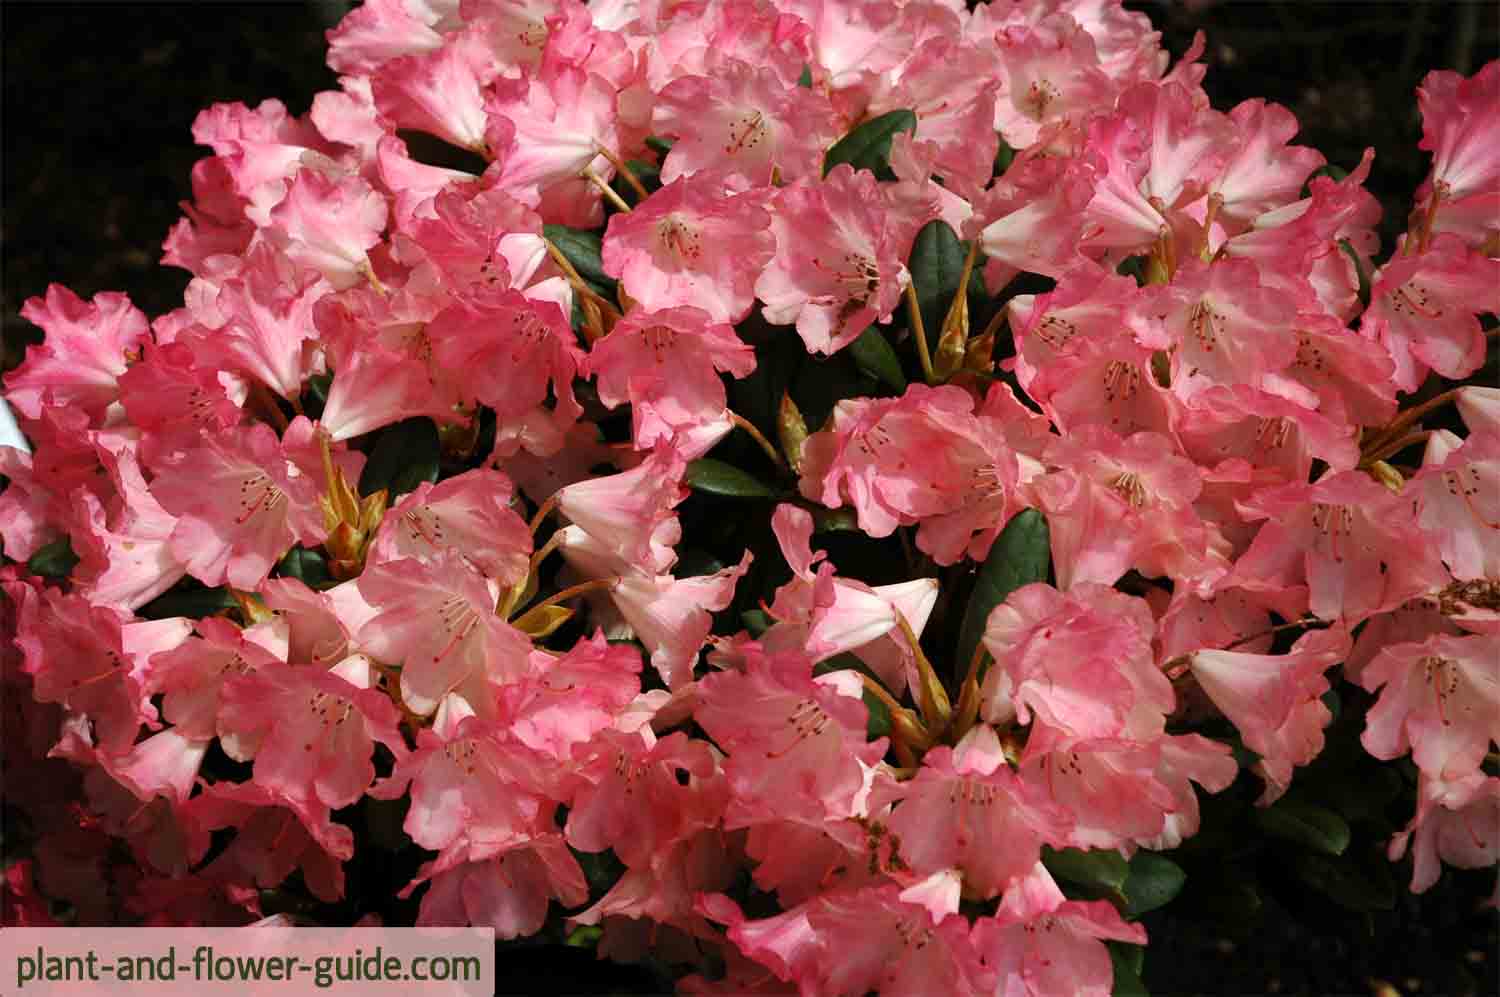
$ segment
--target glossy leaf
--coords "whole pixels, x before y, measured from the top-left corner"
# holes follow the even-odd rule
[[[1257,825],[1268,834],[1285,839],[1322,854],[1336,856],[1344,852],[1350,842],[1350,828],[1343,818],[1333,811],[1294,799],[1284,798],[1271,807],[1255,811],[1254,818]]]
[[[779,494],[778,490],[743,470],[718,460],[705,458],[689,462],[684,481],[695,490],[724,497],[745,498],[774,498]]]
[[[871,325],[847,348],[858,370],[872,377],[898,392],[904,392],[907,387],[907,380],[897,356],[886,337],[877,326]]]
[[[1046,580],[1050,561],[1049,535],[1045,519],[1035,509],[1024,509],[1013,517],[996,540],[980,570],[962,622],[953,666],[961,671],[966,669],[981,639],[991,611],[1015,590],[1025,585]]]
[[[1125,897],[1124,916],[1133,919],[1167,904],[1181,892],[1186,881],[1186,874],[1176,863],[1156,853],[1142,850],[1128,862],[1129,870],[1122,891]]]
[[[26,566],[29,573],[51,579],[67,579],[80,559],[72,550],[70,538],[64,537],[40,547],[28,560]]]
[[[1084,887],[1118,895],[1122,890],[1130,872],[1128,863],[1117,851],[1107,850],[1053,849],[1044,847],[1042,855],[1043,864],[1054,877]]]
[[[614,296],[616,283],[602,268],[602,238],[599,233],[546,223],[543,227],[543,236],[556,247],[586,281],[595,286],[595,290],[606,296]]]
[[[945,317],[958,290],[967,248],[947,222],[938,219],[927,223],[916,235],[908,264],[929,346],[935,346]]]
[[[360,476],[359,487],[361,495],[367,495],[386,487],[393,506],[397,496],[414,489],[421,483],[436,481],[439,473],[441,449],[438,431],[431,418],[420,417],[405,420],[386,429],[379,438]]]
[[[894,179],[888,164],[892,141],[897,133],[917,129],[917,116],[912,110],[900,109],[879,116],[863,123],[833,145],[825,157],[824,176],[837,166],[846,162],[856,170],[868,169],[881,179]]]
[[[1144,951],[1143,947],[1113,942],[1108,942],[1107,946],[1111,960],[1113,972],[1112,997],[1149,997],[1149,993],[1140,977],[1144,961]]]
[[[1395,905],[1394,888],[1387,868],[1383,862],[1378,870],[1373,864],[1369,869],[1362,868],[1347,857],[1335,858],[1304,852],[1294,858],[1293,867],[1297,876],[1305,885],[1334,903],[1353,911],[1392,910]]]

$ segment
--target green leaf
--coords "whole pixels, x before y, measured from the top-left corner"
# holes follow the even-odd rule
[[[1325,855],[1335,856],[1343,854],[1350,841],[1350,828],[1343,818],[1333,811],[1290,798],[1283,798],[1271,807],[1254,811],[1254,819],[1260,829],[1271,835],[1296,843]]]
[[[1149,997],[1149,992],[1140,978],[1144,962],[1144,948],[1124,943],[1106,942],[1111,960],[1113,972],[1112,997]]]
[[[810,65],[805,65],[797,81],[798,87],[808,88],[812,88],[813,80]]]
[[[273,570],[279,576],[296,578],[310,588],[319,589],[332,584],[334,580],[328,570],[324,554],[295,545],[277,564]]]
[[[1044,846],[1042,852],[1042,861],[1049,872],[1055,877],[1075,884],[1119,895],[1130,873],[1127,861],[1115,850],[1081,850],[1072,848],[1057,850]]]
[[[1002,176],[1008,169],[1015,158],[1015,150],[1002,140],[1000,139],[993,168],[994,176]]]
[[[26,566],[29,573],[52,579],[67,579],[80,559],[72,550],[70,538],[64,537],[40,547],[28,560]]]
[[[867,689],[862,692],[862,697],[868,711],[867,734],[867,740],[872,740],[889,735],[891,729],[890,710],[882,700]]]
[[[209,588],[196,585],[168,591],[135,611],[141,618],[155,620],[181,616],[199,619],[225,611],[238,608],[238,604],[225,587]]]
[[[430,418],[418,417],[405,420],[385,429],[379,438],[360,475],[359,488],[361,495],[368,495],[386,487],[392,506],[398,496],[414,489],[421,483],[437,481],[441,450],[437,427]]]
[[[836,166],[847,163],[856,170],[869,169],[880,179],[895,179],[889,168],[890,149],[895,134],[909,130],[915,132],[917,125],[917,115],[907,108],[886,113],[863,123],[833,145],[826,155],[823,172],[825,176]]]
[[[1025,585],[1046,580],[1050,561],[1049,535],[1045,519],[1035,509],[1024,509],[1013,517],[996,540],[979,572],[961,624],[954,665],[961,672],[966,669],[981,639],[991,611],[1012,592]]]
[[[689,462],[684,481],[695,490],[719,496],[739,498],[774,498],[779,494],[778,490],[743,470],[718,460],[704,458]]]
[[[905,392],[907,385],[907,380],[893,348],[877,326],[872,325],[847,347],[858,370],[874,378],[898,392]]]
[[[1366,871],[1346,857],[1335,859],[1303,851],[1294,857],[1293,868],[1298,878],[1313,890],[1338,905],[1357,912],[1394,909],[1395,903],[1394,890],[1384,863],[1378,873],[1373,865]]]
[[[1138,852],[1129,862],[1129,871],[1122,890],[1126,901],[1123,913],[1128,918],[1133,919],[1167,904],[1180,893],[1186,881],[1186,875],[1180,866],[1159,854],[1143,850]]]
[[[644,141],[647,147],[664,157],[668,154],[675,143],[675,140],[663,138],[656,136],[647,136]]]
[[[606,296],[614,296],[616,287],[615,279],[604,272],[602,261],[602,238],[599,233],[552,224],[545,224],[543,233],[545,238],[557,247],[583,278],[595,286],[595,290]]]
[[[741,621],[753,639],[758,637],[771,627],[772,622],[764,610],[752,609],[741,613]]]
[[[926,224],[918,233],[914,241],[908,267],[915,290],[924,327],[930,347],[935,347],[944,320],[958,290],[967,248],[950,226],[939,218]]]

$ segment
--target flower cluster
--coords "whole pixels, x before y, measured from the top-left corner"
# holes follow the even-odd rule
[[[1200,791],[1223,791],[1251,764],[1268,807],[1323,750],[1333,669],[1376,695],[1360,740],[1374,759],[1412,758],[1419,803],[1390,854],[1414,850],[1417,891],[1449,865],[1490,865],[1500,849],[1500,677],[1500,391],[1467,385],[1493,340],[1480,317],[1500,310],[1500,67],[1429,74],[1418,93],[1432,166],[1401,240],[1380,264],[1369,154],[1347,174],[1293,141],[1293,115],[1260,99],[1216,111],[1202,90],[1201,43],[1173,64],[1145,16],[1092,0],[966,5],[948,0],[719,0],[691,3],[367,0],[328,35],[339,79],[301,118],[274,101],[204,110],[192,134],[209,148],[163,260],[194,274],[182,307],[151,321],[119,293],[84,301],[57,284],[22,311],[46,336],[3,383],[34,452],[0,447],[5,703],[8,800],[47,833],[6,879],[16,923],[50,919],[36,892],[71,902],[79,923],[234,924],[252,921],[295,872],[313,899],[343,898],[346,862],[374,844],[352,815],[398,805],[400,846],[419,850],[417,923],[490,925],[505,939],[543,931],[554,901],[607,957],[671,963],[685,992],[843,994],[1108,993],[1114,971],[1106,941],[1145,944],[1136,906],[1062,891],[1056,855],[1168,851],[1200,828]],[[704,498],[765,534],[759,546],[704,565],[688,503]],[[812,538],[835,530],[881,545],[906,567],[878,577],[840,570]],[[802,370],[856,370],[822,407],[787,386],[787,342]],[[750,438],[769,455],[761,478],[719,460]],[[622,870],[601,890],[578,860],[608,850]],[[751,382],[774,393],[762,412],[730,407]]]

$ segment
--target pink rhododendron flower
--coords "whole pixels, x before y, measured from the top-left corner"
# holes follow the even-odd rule
[[[319,488],[287,455],[282,442],[265,424],[253,424],[215,436],[202,438],[196,448],[174,456],[150,484],[151,494],[164,510],[178,518],[170,536],[172,551],[195,577],[209,585],[228,584],[251,590],[264,581],[273,565],[296,543],[318,544],[327,534],[316,501]]]
[[[1384,759],[1399,757],[1410,748],[1416,765],[1431,778],[1449,781],[1474,775],[1492,742],[1500,742],[1500,678],[1493,667],[1500,652],[1500,635],[1451,636],[1438,633],[1421,642],[1394,644],[1377,653],[1359,673],[1360,685],[1382,694],[1370,711],[1361,741],[1373,756]]]
[[[25,362],[5,375],[6,400],[23,416],[33,419],[40,417],[42,407],[67,405],[81,408],[96,425],[102,422],[107,409],[119,398],[118,377],[127,370],[128,354],[139,348],[149,334],[145,316],[123,294],[104,292],[87,304],[65,287],[52,283],[45,298],[30,298],[22,308],[22,317],[44,329],[44,342],[28,352]]]
[[[765,198],[756,192],[729,196],[717,174],[701,173],[669,183],[636,209],[611,216],[603,242],[602,259],[605,272],[619,279],[630,297],[650,311],[688,305],[706,311],[715,321],[733,323],[741,320],[752,310],[756,277],[775,252],[775,241],[770,230],[771,218],[763,206]]]
[[[928,219],[901,218],[888,208],[875,177],[841,164],[820,181],[806,180],[781,188],[771,205],[772,230],[776,237],[776,254],[755,283],[755,294],[763,303],[766,320],[774,324],[794,324],[809,351],[829,355],[847,346],[873,322],[891,317],[910,278],[903,261],[919,226]]]
[[[1104,997],[1111,992],[1113,980],[1112,962],[1103,941],[1109,939],[1140,945],[1146,942],[1145,928],[1137,924],[1127,924],[1107,901],[1068,901],[1039,862],[1011,893],[1007,893],[995,918],[982,920],[976,928],[976,943],[997,977],[997,993],[1012,997],[1038,997],[1059,993]]]
[[[456,691],[482,716],[494,715],[493,686],[524,676],[529,669],[530,640],[495,614],[500,586],[477,571],[457,550],[447,549],[427,560],[404,558],[372,564],[358,579],[358,590],[376,613],[357,630],[356,645],[383,663],[401,664],[400,693],[407,708],[420,715],[431,715],[446,695]]]
[[[368,565],[402,558],[431,559],[446,551],[454,551],[500,585],[509,586],[524,580],[532,551],[532,537],[525,520],[513,509],[513,486],[503,474],[481,468],[434,483],[424,482],[389,509],[369,550]]]
[[[662,165],[662,179],[668,183],[703,171],[722,172],[725,182],[740,190],[767,186],[776,175],[787,182],[818,176],[825,151],[838,137],[837,119],[828,98],[817,91],[787,84],[774,70],[728,58],[712,74],[679,76],[658,92],[651,123],[658,133],[678,138]]]
[[[1237,726],[1247,746],[1262,756],[1255,769],[1267,782],[1258,803],[1265,807],[1282,795],[1291,781],[1293,767],[1310,762],[1323,748],[1323,728],[1331,721],[1331,714],[1320,698],[1330,688],[1325,672],[1347,653],[1350,641],[1347,632],[1336,628],[1303,635],[1287,655],[1267,655],[1236,651],[1200,650],[1189,657],[1193,676],[1215,704]]]
[[[357,802],[375,779],[375,768],[370,757],[377,740],[401,759],[407,749],[395,727],[400,716],[388,697],[374,687],[375,673],[368,657],[353,655],[327,671],[304,667],[264,667],[228,681],[220,692],[219,729],[235,736],[238,760],[254,757],[254,782],[289,799],[315,799],[334,810]]]
[[[328,807],[315,801],[303,802],[281,796],[252,782],[237,784],[220,781],[185,804],[187,816],[206,830],[233,827],[238,831],[227,848],[201,871],[206,877],[268,889],[278,886],[295,870],[300,870],[307,888],[318,898],[330,903],[342,897],[344,889],[343,863],[354,854],[353,834],[348,827],[331,821]]]

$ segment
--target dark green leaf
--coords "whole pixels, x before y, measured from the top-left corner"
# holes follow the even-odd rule
[[[674,144],[674,140],[653,136],[648,136],[644,141],[648,147],[663,157],[670,151]]]
[[[1129,867],[1126,860],[1116,851],[1107,850],[1053,849],[1043,846],[1042,859],[1047,869],[1054,877],[1082,886],[1115,894],[1120,894],[1129,874]]]
[[[877,326],[871,325],[847,348],[858,370],[878,380],[898,392],[905,392],[907,385],[907,380],[901,367],[900,362],[889,342]]]
[[[741,621],[753,639],[758,637],[771,627],[772,622],[764,610],[752,609],[741,613]]]
[[[1123,913],[1126,917],[1134,919],[1149,911],[1156,909],[1168,903],[1180,893],[1186,881],[1186,874],[1177,864],[1156,853],[1142,850],[1129,861],[1129,870],[1123,889],[1126,902]]]
[[[238,604],[226,588],[204,588],[200,584],[168,591],[137,610],[137,614],[143,618],[155,620],[181,616],[198,619],[237,608]]]
[[[805,88],[811,88],[813,81],[810,65],[805,65],[797,81],[798,86]]]
[[[993,171],[995,176],[1002,176],[1008,169],[1015,158],[1015,150],[1002,140],[999,141]]]
[[[741,469],[717,460],[705,458],[689,462],[684,481],[695,490],[720,496],[740,498],[772,498],[780,494],[776,489]]]
[[[1125,258],[1116,268],[1116,273],[1122,276],[1128,276],[1135,280],[1138,286],[1143,286],[1146,282],[1146,275],[1145,271],[1146,257],[1139,255]]]
[[[909,130],[914,132],[917,126],[917,116],[912,110],[901,109],[886,113],[863,123],[833,145],[827,153],[823,171],[825,176],[836,166],[847,163],[856,170],[869,169],[882,179],[894,178],[889,166],[890,149],[895,134]]]
[[[295,546],[275,565],[274,572],[277,576],[295,578],[312,588],[321,588],[332,584],[334,580],[328,570],[324,555],[317,551],[306,549],[300,546]]]
[[[80,558],[72,551],[70,538],[64,537],[40,547],[27,561],[27,569],[31,574],[53,579],[64,579],[69,577]]]
[[[958,290],[967,248],[947,222],[937,219],[926,224],[918,233],[914,241],[909,263],[909,268],[930,348],[935,348],[946,315]]]
[[[604,272],[601,257],[602,238],[599,233],[552,224],[545,224],[543,236],[557,247],[583,278],[593,285],[596,291],[606,296],[613,296],[615,292],[615,280]]]
[[[369,495],[382,488],[387,488],[391,506],[398,496],[414,489],[421,483],[436,481],[439,472],[441,449],[437,428],[430,418],[420,417],[406,420],[384,429],[361,473],[359,488],[362,495]]]
[[[657,165],[640,160],[630,159],[626,163],[630,170],[647,190],[653,193],[661,187],[660,169]],[[621,177],[618,181],[621,191],[633,194],[634,189]]]
[[[1024,509],[1013,517],[996,540],[979,572],[962,621],[954,664],[961,674],[966,669],[981,639],[991,611],[1015,590],[1025,585],[1046,580],[1050,561],[1049,535],[1045,519],[1035,509]]]
[[[861,695],[868,711],[867,739],[872,740],[889,735],[891,728],[890,711],[884,702],[866,688]]]
[[[1295,855],[1293,867],[1299,879],[1316,892],[1342,907],[1359,912],[1375,910],[1391,910],[1395,904],[1394,890],[1387,871],[1364,870],[1346,857],[1335,859],[1307,852]]]
[[[1149,997],[1149,993],[1140,977],[1144,961],[1144,947],[1109,941],[1107,945],[1111,960],[1113,972],[1112,997]]]
[[[1337,856],[1343,853],[1350,841],[1350,828],[1343,818],[1333,811],[1294,799],[1284,798],[1271,807],[1255,810],[1254,817],[1256,824],[1265,832],[1327,855]]]

